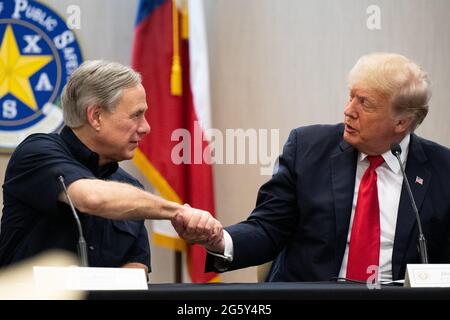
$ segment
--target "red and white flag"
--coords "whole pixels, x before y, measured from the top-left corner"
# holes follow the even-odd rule
[[[202,1],[183,1],[181,13],[175,0],[141,0],[136,24],[132,60],[133,68],[141,73],[147,94],[148,109],[146,117],[151,127],[151,133],[145,137],[135,154],[133,161],[162,197],[208,211],[214,215],[214,201],[212,167],[197,157],[208,145],[207,139],[203,139],[206,129],[210,127],[210,111],[208,58]],[[157,245],[176,250],[186,250],[188,271],[192,282],[207,282],[216,280],[216,273],[203,273],[206,253],[203,247],[196,245],[187,245],[179,238],[168,221],[155,221],[152,225],[153,232],[152,241]],[[189,157],[190,161],[179,163],[173,159],[173,152],[180,143],[179,138],[175,133],[180,131],[190,133],[191,139],[182,142],[190,144],[190,155],[183,154],[183,158]]]

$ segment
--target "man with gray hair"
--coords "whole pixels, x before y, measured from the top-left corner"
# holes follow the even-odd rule
[[[86,61],[74,72],[63,90],[61,99],[65,125],[60,134],[35,134],[28,137],[18,146],[12,155],[6,171],[3,188],[4,205],[0,237],[0,266],[11,264],[46,250],[58,248],[76,252],[78,235],[77,228],[62,186],[56,178],[63,176],[71,199],[79,214],[87,244],[89,265],[95,267],[138,267],[150,271],[150,252],[147,232],[144,226],[144,219],[164,219],[175,221],[181,226],[188,228],[194,223],[204,235],[201,242],[216,241],[222,237],[222,226],[207,212],[170,202],[145,191],[139,182],[117,165],[119,161],[131,159],[141,139],[151,131],[144,115],[147,109],[146,98],[140,75],[131,69],[120,64],[102,61]]]
[[[418,208],[428,245],[429,263],[450,263],[450,152],[448,148],[419,137],[412,132],[426,117],[431,93],[427,74],[415,63],[400,54],[376,53],[361,57],[349,73],[349,99],[344,109],[344,123],[333,125],[315,125],[292,130],[280,158],[277,172],[259,191],[256,207],[247,220],[226,228],[222,241],[205,247],[211,252],[207,260],[207,270],[226,271],[265,263],[275,259],[265,281],[320,281],[341,278],[369,282],[395,280],[404,278],[406,264],[421,262],[417,247],[418,229],[399,163],[390,150],[391,143],[399,144],[403,151],[400,156]],[[194,240],[196,233],[186,231],[185,236]]]

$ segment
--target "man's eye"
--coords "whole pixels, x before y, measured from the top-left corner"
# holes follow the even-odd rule
[[[366,108],[371,108],[371,104],[370,103],[367,99],[364,98],[360,100],[361,105]]]

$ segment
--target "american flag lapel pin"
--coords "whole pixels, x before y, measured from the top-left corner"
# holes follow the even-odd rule
[[[418,176],[416,176],[415,183],[422,185],[423,185],[423,181],[424,182],[422,178]]]

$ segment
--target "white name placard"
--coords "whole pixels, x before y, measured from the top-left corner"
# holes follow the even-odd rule
[[[139,290],[148,290],[146,277],[144,269],[136,268],[108,268],[86,267],[70,266],[72,267],[59,267],[33,266],[33,275],[37,289],[48,290]]]
[[[450,287],[450,264],[408,264],[406,269],[405,280],[404,286],[413,288],[416,287]]]

